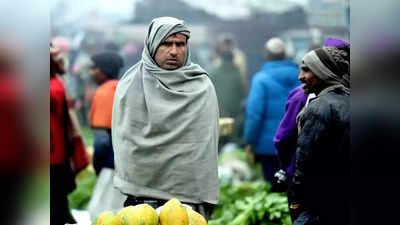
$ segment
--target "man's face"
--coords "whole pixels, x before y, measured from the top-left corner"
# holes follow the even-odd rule
[[[183,65],[185,59],[187,47],[187,38],[184,34],[177,33],[170,36],[159,45],[156,51],[155,60],[159,67],[166,70],[173,70],[177,69]]]
[[[52,56],[54,60],[56,67],[56,72],[58,75],[62,75],[65,74],[66,70],[65,66],[64,57],[62,53],[57,54],[59,55],[53,56]]]
[[[303,84],[303,90],[305,94],[316,93],[316,95],[319,91],[321,86],[322,86],[322,82],[308,67],[302,66],[298,78]]]
[[[93,80],[98,84],[99,84],[103,83],[105,79],[105,75],[102,73],[100,69],[93,64],[90,68],[90,74]]]

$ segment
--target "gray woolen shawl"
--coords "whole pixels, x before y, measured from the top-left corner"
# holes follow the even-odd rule
[[[215,205],[219,199],[217,154],[219,130],[218,123],[219,113],[216,93],[207,73],[199,65],[191,63],[188,44],[184,65],[176,70],[165,70],[157,66],[153,58],[159,44],[171,35],[178,32],[190,37],[190,32],[181,20],[170,17],[163,17],[152,20],[144,44],[142,59],[125,73],[119,82],[115,93],[112,120],[112,141],[114,150],[115,168],[114,185],[123,193],[135,196],[163,199],[177,198],[181,201],[191,203],[198,203],[207,202]]]

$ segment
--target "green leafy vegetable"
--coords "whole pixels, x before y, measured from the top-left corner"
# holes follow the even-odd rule
[[[270,193],[271,185],[263,181],[256,181],[254,182],[236,182],[223,184],[220,189],[220,202],[213,211],[212,220],[209,221],[209,225],[253,225],[257,224],[270,225],[291,225],[291,222],[289,214],[287,198],[284,193]]]

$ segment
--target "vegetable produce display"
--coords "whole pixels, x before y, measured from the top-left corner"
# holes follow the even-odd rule
[[[87,208],[88,204],[93,193],[94,188],[96,184],[97,179],[95,174],[94,171],[93,171],[86,169],[80,172],[76,178],[77,187],[76,188],[73,192],[68,195],[69,204],[70,208],[82,210]]]
[[[246,163],[246,158],[244,150],[240,149],[236,149],[232,151],[224,152],[219,156],[220,178],[220,199],[218,204],[214,209],[212,216],[212,220],[209,221],[209,225],[286,225],[291,225],[286,193],[275,193],[271,192],[271,185],[263,180],[261,165],[257,164],[250,166]],[[251,172],[251,176],[236,176],[243,173],[248,170]],[[226,172],[227,167],[231,169],[231,173]],[[242,168],[244,163],[248,168]]]
[[[162,206],[156,209],[156,210],[151,206],[147,204],[141,204],[134,206],[129,206],[122,209],[115,216],[113,212],[104,212],[100,214],[92,224],[93,225],[162,225],[207,225],[205,218],[200,214],[196,212],[189,207],[184,205],[176,198],[172,198]]]
[[[287,198],[284,193],[271,193],[269,184],[263,181],[258,181],[256,182],[236,182],[223,184],[220,189],[220,201],[214,210],[212,217],[212,220],[209,221],[209,225],[259,225],[290,225],[291,223],[289,214]]]
[[[220,201],[214,209],[209,225],[291,225],[289,212],[287,198],[285,193],[275,193],[271,192],[271,185],[263,180],[262,171],[260,165],[249,166],[246,161],[245,151],[241,149],[235,149],[230,151],[222,152],[219,156]],[[207,223],[204,217],[198,213],[182,204],[176,199],[172,199],[163,206],[154,210],[150,205],[144,204],[136,206],[131,206],[123,208],[115,215],[111,212],[105,212],[99,215],[92,225],[189,225],[206,225]],[[77,189],[69,195],[69,199],[70,207],[76,209],[86,209],[94,188],[96,181],[96,177],[93,171],[86,169],[79,174],[77,178]]]

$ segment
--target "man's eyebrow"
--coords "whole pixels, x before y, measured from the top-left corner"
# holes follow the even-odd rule
[[[178,43],[176,44],[187,43],[184,41],[168,41],[166,40],[161,43],[162,44],[167,44]]]

